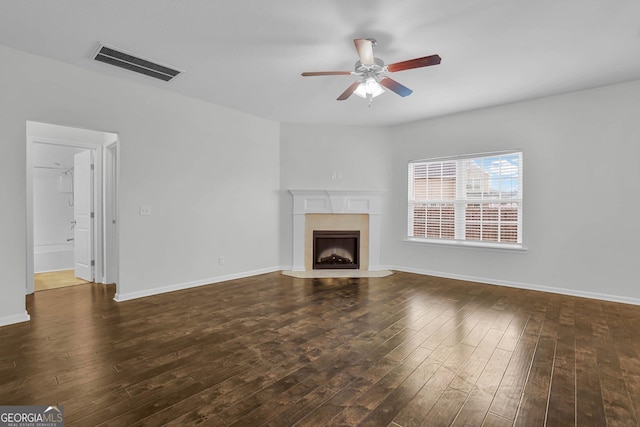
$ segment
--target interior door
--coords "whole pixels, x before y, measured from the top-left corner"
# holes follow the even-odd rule
[[[88,281],[93,281],[94,279],[92,260],[93,260],[93,188],[92,151],[88,150],[74,155],[74,218],[75,222],[74,233],[74,260],[75,276]]]

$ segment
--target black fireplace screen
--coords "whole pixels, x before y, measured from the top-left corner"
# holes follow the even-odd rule
[[[313,232],[313,269],[359,269],[359,245],[360,231],[333,231],[317,230]]]

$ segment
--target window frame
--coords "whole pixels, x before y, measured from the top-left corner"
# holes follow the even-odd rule
[[[407,165],[408,181],[407,216],[406,241],[414,243],[423,243],[440,245],[522,251],[526,250],[523,240],[523,188],[524,152],[520,149],[504,151],[469,154],[465,155],[413,160],[409,161]],[[498,192],[492,197],[484,198],[484,194],[479,198],[470,198],[467,191],[476,188],[476,178],[468,177],[466,170],[462,167],[465,161],[481,160],[496,157],[500,160],[504,156],[515,156],[519,157],[516,192],[514,197],[503,198],[503,192]],[[472,203],[489,205],[502,204],[515,204],[517,208],[517,217],[515,221],[506,220],[502,218],[502,211],[498,210],[495,222],[498,237],[498,241],[490,240],[478,240],[468,239],[466,234],[469,221],[467,213],[467,206]],[[455,164],[455,198],[444,199],[444,182],[441,178],[446,175],[439,175],[441,188],[440,199],[433,198],[417,199],[414,192],[416,181],[414,174],[416,164],[422,165],[427,172],[424,172],[428,179],[430,165],[440,164],[442,169],[444,164],[450,162]],[[453,238],[445,237],[426,237],[428,230],[427,212],[425,207],[424,236],[415,236],[415,225],[414,217],[416,205],[429,205],[427,204],[442,205],[447,204],[453,206],[454,215],[453,226],[454,231]],[[500,242],[503,225],[516,225],[516,241]],[[439,235],[443,235],[442,229],[444,224],[441,212]],[[480,227],[494,222],[480,220]],[[503,179],[508,175],[502,173],[501,168],[499,178]],[[447,226],[451,229],[451,223],[446,221]],[[426,181],[425,187],[432,185]],[[494,193],[491,188],[487,194]],[[451,235],[451,230],[446,234]],[[471,184],[472,188],[467,187]]]

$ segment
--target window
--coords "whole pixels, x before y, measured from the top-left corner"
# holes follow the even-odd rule
[[[522,247],[522,152],[515,152],[483,154],[451,158],[411,161],[408,166],[408,237],[412,240],[470,244],[484,246]]]

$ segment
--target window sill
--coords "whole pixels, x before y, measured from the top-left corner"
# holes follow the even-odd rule
[[[447,241],[432,239],[409,238],[404,239],[405,242],[414,244],[440,246],[460,248],[480,250],[487,250],[512,253],[525,253],[528,249],[522,245],[504,244],[485,242],[478,242],[455,240],[445,240]]]

